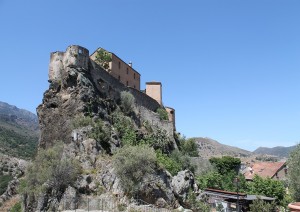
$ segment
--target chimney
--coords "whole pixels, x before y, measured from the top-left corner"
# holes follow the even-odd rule
[[[128,63],[131,68],[132,66],[132,62],[131,61]]]

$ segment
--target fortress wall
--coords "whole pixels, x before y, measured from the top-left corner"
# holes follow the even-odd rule
[[[151,125],[155,125],[165,130],[166,130],[167,134],[171,137],[173,137],[174,128],[173,126],[173,122],[168,121],[164,120],[160,120],[160,118],[158,114],[154,112],[149,110],[142,106],[139,107],[139,112],[141,116],[142,121],[148,121]]]
[[[160,107],[156,100],[153,99],[144,93],[133,88],[123,85],[119,80],[115,78],[107,72],[94,62],[95,61],[90,60],[90,72],[93,80],[99,90],[99,91],[103,91],[107,92],[116,99],[119,98],[119,93],[122,91],[129,91],[135,98],[137,104],[142,106],[148,109],[149,110],[156,111],[156,109]]]
[[[128,87],[129,91],[134,95],[136,99],[136,103],[139,105],[141,105],[153,111],[156,111],[160,106],[158,102],[152,98],[150,97],[146,94],[140,91],[130,87]]]

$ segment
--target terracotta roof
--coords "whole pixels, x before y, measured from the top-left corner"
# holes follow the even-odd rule
[[[255,174],[261,177],[268,177],[272,178],[285,164],[285,162],[261,162],[259,163],[254,163],[251,168],[248,169],[244,174],[245,178],[248,179],[252,179],[255,175]]]

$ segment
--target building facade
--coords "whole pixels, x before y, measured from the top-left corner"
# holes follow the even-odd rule
[[[111,61],[108,62],[108,66],[109,65],[106,69],[107,73],[108,72],[114,77],[120,81],[120,82],[129,87],[136,88],[134,89],[140,90],[140,79],[141,75],[132,67],[132,63],[126,63],[116,55],[113,53],[109,52],[102,48],[98,48],[90,57],[93,61],[97,62],[97,55],[100,50],[103,50],[107,52],[111,55]]]

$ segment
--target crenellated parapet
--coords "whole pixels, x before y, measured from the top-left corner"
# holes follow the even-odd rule
[[[88,49],[85,48],[77,45],[72,45],[67,48],[66,52],[54,52],[50,54],[50,58],[49,71],[48,76],[49,74],[49,80],[52,81],[56,81],[61,80],[62,73],[65,68],[70,67],[76,67],[88,70],[89,58],[89,53]]]

